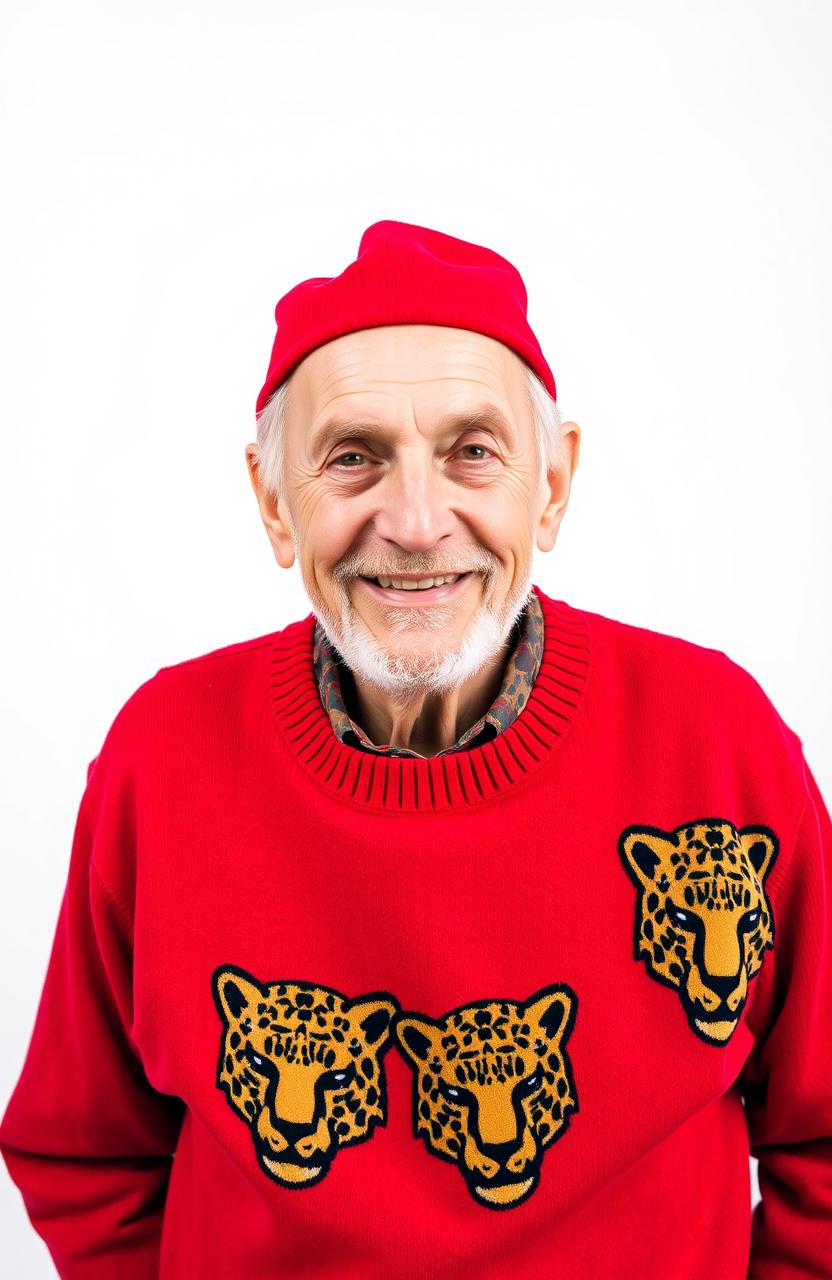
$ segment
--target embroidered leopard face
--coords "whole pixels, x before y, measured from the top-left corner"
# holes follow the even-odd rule
[[[212,991],[223,1024],[216,1085],[225,1092],[229,1105],[250,1128],[260,1166],[268,1176],[287,1188],[299,1188],[317,1183],[326,1175],[338,1150],[371,1137],[375,1124],[386,1124],[386,1090],[381,1058],[392,1041],[391,1023],[400,1006],[394,996],[382,991],[352,999],[333,989],[308,983],[279,981],[263,984],[237,966],[220,966],[213,975]]]
[[[619,838],[619,854],[638,891],[635,921],[635,959],[643,958],[650,976],[677,989],[691,1029],[702,1039],[714,1044],[726,1044],[735,1029],[746,1001],[750,979],[760,970],[766,950],[774,945],[774,918],[763,884],[778,854],[778,837],[768,827],[754,826],[737,829],[725,819],[701,819],[669,831],[638,825],[626,828]]]
[[[526,1003],[484,999],[458,1008],[435,1020],[421,1013],[402,1013],[394,1024],[399,1048],[413,1072],[413,1125],[415,1137],[422,1137],[430,1153],[457,1165],[473,1198],[483,1206],[499,1210],[512,1208],[528,1198],[538,1184],[544,1150],[567,1130],[570,1116],[579,1106],[566,1045],[576,1017],[577,996],[566,984],[553,984],[535,993]]]

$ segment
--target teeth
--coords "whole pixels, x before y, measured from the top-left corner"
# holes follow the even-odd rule
[[[433,577],[414,580],[407,580],[400,578],[380,576],[374,580],[383,587],[410,590],[422,590],[449,583],[455,582],[461,575],[457,574],[440,577]]]

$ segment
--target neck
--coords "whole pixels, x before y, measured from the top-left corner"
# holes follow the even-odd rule
[[[314,612],[275,633],[269,649],[269,698],[273,705],[281,748],[288,749],[296,765],[336,801],[373,815],[457,811],[508,799],[513,790],[541,768],[569,735],[587,696],[590,669],[589,616],[566,602],[552,599],[537,586],[535,591],[542,609],[541,628],[542,660],[522,712],[476,750],[447,752],[433,758],[360,751],[335,735],[326,705],[322,700],[313,660],[317,620]]]
[[[349,714],[375,745],[386,744],[413,750],[426,757],[436,755],[454,745],[462,734],[488,710],[499,692],[509,657],[516,641],[516,627],[508,640],[491,660],[470,678],[455,688],[443,693],[415,691],[408,700],[398,702],[347,668],[343,671],[342,694]]]

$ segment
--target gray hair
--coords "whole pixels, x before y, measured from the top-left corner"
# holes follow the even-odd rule
[[[274,498],[283,495],[283,481],[285,457],[285,421],[287,393],[290,379],[286,379],[278,386],[257,416],[257,444],[255,459],[259,478],[267,493]],[[559,407],[531,366],[525,365],[526,380],[525,392],[533,414],[538,469],[536,483],[537,491],[544,486],[548,469],[558,469],[562,459],[561,432],[561,415]]]

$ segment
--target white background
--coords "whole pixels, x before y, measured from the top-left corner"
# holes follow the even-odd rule
[[[829,649],[830,603],[830,165],[832,5],[802,1],[590,3],[248,3],[234,11],[226,4],[25,3],[0,8],[2,368],[2,742],[3,812],[1,1101],[4,1105],[23,1062],[57,916],[85,773],[120,705],[161,666],[276,629],[310,611],[298,574],[275,565],[243,461],[271,345],[276,297],[307,276],[337,274],[355,255],[363,228],[382,217],[421,223],[492,247],[518,265],[529,291],[529,317],[555,374],[563,413],[583,426],[582,456],[556,551],[537,559],[536,581],[555,598],[724,650],[753,674],[802,741],[825,796],[832,796]],[[2,1253],[18,1279],[55,1274],[6,1177],[0,1195]]]

